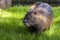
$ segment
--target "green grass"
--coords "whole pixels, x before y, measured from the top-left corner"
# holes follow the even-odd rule
[[[27,29],[25,25],[23,24],[23,20],[25,15],[29,8],[29,6],[17,6],[19,7],[15,6],[8,9],[2,10],[0,10],[0,40],[60,40],[60,6],[56,7],[52,7],[52,8],[54,15],[54,20],[53,24],[50,29],[51,30],[45,30],[47,31],[43,32],[40,34],[36,36],[36,34],[34,33],[30,33]]]

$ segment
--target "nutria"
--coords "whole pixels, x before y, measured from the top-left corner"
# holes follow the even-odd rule
[[[25,25],[28,25],[26,26],[30,28],[31,26],[31,29],[34,28],[36,28],[36,32],[38,33],[43,32],[41,31],[48,29],[46,28],[50,28],[51,23],[52,25],[53,19],[53,14],[51,6],[49,4],[41,2],[37,2],[35,3],[31,6],[29,10],[25,16],[24,20],[23,21]],[[33,31],[34,30],[32,30],[32,31]]]

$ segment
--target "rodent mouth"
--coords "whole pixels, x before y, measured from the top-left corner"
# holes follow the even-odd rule
[[[27,25],[29,27],[35,27],[35,25],[33,24],[25,23],[25,25]]]
[[[31,26],[27,23],[24,24],[27,25],[29,27]]]

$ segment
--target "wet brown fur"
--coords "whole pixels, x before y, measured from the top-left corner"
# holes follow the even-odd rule
[[[33,4],[30,9],[30,10],[33,9],[37,11],[35,11],[36,13],[33,12],[31,16],[31,19],[35,19],[34,22],[35,26],[34,24],[35,28],[36,26],[37,32],[40,32],[49,28],[50,28],[51,24],[52,26],[53,20],[53,16],[51,16],[47,10],[41,7],[37,7],[39,6],[35,4]]]
[[[48,13],[48,11],[44,9],[39,7],[40,8],[36,8],[36,16],[33,12],[32,14],[33,18],[34,18],[38,19],[34,21],[36,21],[36,24],[35,25],[38,30],[41,31],[45,30],[49,28],[49,25],[50,27],[53,21],[53,17],[51,17]],[[37,12],[41,10],[41,11],[45,11],[45,13],[41,14],[43,13],[39,13]]]

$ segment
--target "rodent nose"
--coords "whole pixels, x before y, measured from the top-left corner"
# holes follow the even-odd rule
[[[22,21],[25,23],[28,21],[26,20]]]

